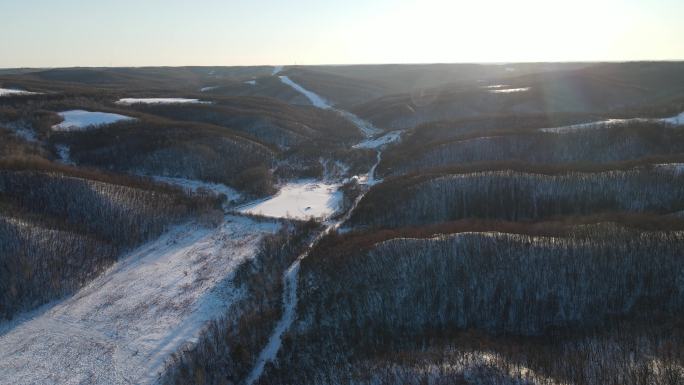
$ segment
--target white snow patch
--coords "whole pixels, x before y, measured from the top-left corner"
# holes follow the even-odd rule
[[[143,104],[209,104],[212,102],[206,101],[200,101],[199,99],[185,98],[122,98],[115,103],[124,105]]]
[[[313,92],[306,89],[293,81],[287,76],[279,76],[282,82],[288,85],[308,98],[313,106],[323,109],[328,109],[333,110],[351,122],[359,128],[365,136],[371,136],[382,131],[375,127],[369,122],[361,118],[350,112],[344,110],[336,109],[322,97]]]
[[[21,95],[34,95],[39,94],[41,93],[27,91],[18,89],[14,89],[0,88],[0,97],[4,96]]]
[[[71,110],[58,113],[64,120],[60,123],[52,126],[52,130],[57,131],[80,131],[121,121],[135,120],[134,118],[114,113],[96,112],[81,110]]]
[[[521,88],[517,88],[497,89],[492,89],[488,91],[491,93],[512,93],[525,92],[530,90],[530,87],[519,87]]]
[[[217,89],[220,86],[208,86],[206,87],[202,87],[200,90],[200,92],[205,92]]]
[[[243,83],[254,86],[256,85],[256,80],[247,80],[249,81],[246,81]]]
[[[684,112],[683,112],[678,115],[673,117],[660,119],[660,121],[666,123],[674,125],[684,125]]]
[[[361,130],[364,135],[368,137],[379,133],[381,130],[376,127],[371,123],[365,120],[350,112],[342,110],[335,110],[340,114],[355,125]]]
[[[332,109],[333,107],[326,100],[315,93],[306,89],[300,85],[291,80],[288,76],[279,76],[280,80],[302,94],[307,97],[313,106],[323,109]]]
[[[491,89],[496,89],[505,87],[509,87],[509,85],[500,84],[496,84],[494,85],[482,86],[482,88]]]
[[[283,66],[281,65],[277,66],[274,66],[273,70],[271,75],[274,76],[281,72],[283,70]]]
[[[382,136],[375,138],[367,139],[353,146],[353,148],[374,149],[378,148],[397,141],[401,139],[401,131],[392,131]]]
[[[667,118],[641,118],[619,119],[610,119],[585,123],[557,127],[543,128],[539,131],[554,133],[565,133],[588,129],[596,129],[598,128],[616,126],[630,123],[641,122],[659,122],[674,125],[680,125],[684,124],[684,112],[679,114],[679,115]]]
[[[338,189],[340,184],[328,184],[316,181],[307,180],[285,184],[276,195],[267,199],[248,204],[240,208],[240,212],[247,214],[258,215],[277,218],[291,218],[305,220],[311,218],[324,219],[328,217],[338,210],[340,206],[342,198],[342,194]]]
[[[241,295],[231,284],[234,271],[243,262],[254,257],[263,236],[277,231],[279,225],[272,223],[259,223],[243,217],[228,216],[222,225],[214,229],[201,228],[194,225],[178,226],[158,239],[135,250],[73,296],[41,314],[15,326],[0,338],[0,384],[147,384],[156,382],[172,354],[188,344],[196,343],[207,322],[222,316]]]
[[[324,230],[310,243],[308,248],[293,262],[283,275],[284,290],[282,299],[283,305],[283,314],[273,331],[266,346],[262,350],[259,355],[256,363],[245,380],[245,385],[252,385],[258,381],[264,370],[266,364],[275,360],[282,343],[282,336],[291,326],[296,316],[298,275],[301,262],[321,239],[331,231],[336,230],[350,218],[353,212],[365,194],[365,191],[357,196],[352,205],[342,217],[328,224]],[[370,170],[368,175],[368,179],[374,179],[375,170],[381,159],[381,151],[378,149],[377,161]]]

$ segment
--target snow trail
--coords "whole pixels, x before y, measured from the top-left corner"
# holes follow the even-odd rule
[[[243,294],[232,285],[233,272],[240,264],[256,255],[259,244],[265,235],[276,232],[280,226],[272,222],[259,223],[243,217],[226,216],[223,223],[215,228],[206,228],[193,224],[178,226],[159,238],[136,249],[74,295],[24,321],[9,325],[0,339],[0,384],[146,384],[155,383],[172,355],[187,345],[196,343],[202,331],[208,322],[221,316]]]
[[[348,111],[335,108],[324,98],[317,94],[305,88],[293,81],[288,76],[282,75],[279,76],[280,80],[305,96],[311,103],[315,107],[328,110],[333,110],[351,122],[359,128],[365,136],[369,137],[379,133],[382,131],[375,127],[369,122]]]
[[[268,342],[259,355],[254,366],[246,378],[245,385],[251,385],[256,384],[263,373],[267,363],[275,361],[282,344],[282,337],[292,325],[296,316],[296,308],[298,300],[297,293],[298,276],[302,260],[306,258],[319,241],[331,232],[336,230],[349,219],[368,189],[358,195],[351,206],[342,217],[332,222],[328,222],[326,227],[311,241],[305,250],[287,269],[283,274],[284,291],[282,300],[283,304],[283,313],[269,338]],[[364,183],[369,187],[379,182],[375,178],[375,171],[381,160],[382,149],[384,145],[397,139],[392,140],[382,140],[380,144],[367,147],[376,149],[377,153],[376,161],[370,169]],[[372,134],[380,130],[357,117],[358,120],[351,120],[367,137],[365,141],[360,143],[368,143]],[[303,88],[286,77],[288,82],[282,81],[298,90]],[[344,111],[336,110],[344,116],[356,116]],[[306,89],[305,92],[315,95],[314,100],[324,100]],[[366,124],[365,128],[360,127],[359,124]],[[280,75],[281,80],[285,77]]]

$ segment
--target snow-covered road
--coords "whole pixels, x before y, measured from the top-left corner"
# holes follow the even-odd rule
[[[74,295],[31,319],[3,328],[5,332],[0,338],[0,384],[153,384],[163,370],[171,354],[196,341],[206,323],[221,316],[241,294],[231,284],[233,271],[244,261],[255,256],[260,242],[264,235],[277,231],[279,225],[272,223],[259,223],[243,217],[227,216],[219,227],[210,229],[193,224],[176,227],[158,239],[142,246],[123,258],[110,269]]]

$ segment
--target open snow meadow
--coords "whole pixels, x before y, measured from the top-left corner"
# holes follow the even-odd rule
[[[56,131],[76,131],[95,128],[100,126],[114,123],[124,121],[134,120],[134,118],[114,113],[96,112],[81,110],[72,110],[58,113],[63,119],[62,123],[52,126],[52,129]]]
[[[334,213],[340,208],[341,198],[341,192],[337,189],[341,186],[338,184],[327,184],[317,181],[300,181],[286,184],[279,189],[275,196],[271,197],[259,202],[249,204],[240,209],[242,213],[271,217],[282,218],[289,218],[305,220],[310,218],[321,219],[325,219]]]
[[[0,384],[81,384],[85,383],[122,384],[126,383],[145,384],[155,383],[171,356],[185,345],[194,343],[208,322],[222,315],[240,296],[240,291],[231,284],[232,274],[241,263],[254,256],[261,238],[276,231],[279,225],[266,222],[258,223],[242,217],[227,216],[219,228],[211,229],[192,224],[176,227],[156,240],[137,248],[87,286],[68,298],[5,331],[0,337]]]

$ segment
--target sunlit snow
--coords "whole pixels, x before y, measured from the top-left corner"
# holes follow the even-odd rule
[[[326,100],[315,93],[308,90],[293,81],[287,76],[279,76],[280,80],[302,94],[307,97],[313,106],[323,109],[330,109],[333,107]]]
[[[185,98],[122,98],[115,103],[124,105],[141,104],[206,104],[211,102],[205,101],[200,101],[199,99]]]
[[[522,88],[518,88],[498,89],[492,89],[488,91],[491,93],[510,93],[525,92],[531,89],[529,88],[531,87],[520,87]]]
[[[338,190],[339,184],[327,184],[315,181],[308,180],[289,183],[283,186],[276,195],[265,200],[249,204],[241,208],[240,212],[247,214],[260,215],[268,217],[301,219],[303,220],[311,218],[323,219],[328,217],[340,208],[342,197],[342,193]]]
[[[252,86],[256,85],[256,80],[250,80],[243,82],[246,84],[252,85]]]
[[[684,124],[684,112],[679,114],[679,115],[667,118],[642,118],[620,119],[610,119],[599,121],[555,127],[543,128],[539,130],[543,132],[560,133],[565,133],[589,129],[594,129],[598,128],[616,126],[629,123],[644,122],[658,122],[675,125],[680,125]]]
[[[0,88],[0,96],[22,95],[32,95],[39,94],[39,93],[22,90],[16,89],[12,89]]]
[[[178,226],[161,237],[130,252],[104,273],[72,296],[30,319],[0,327],[6,331],[0,338],[0,383],[15,384],[146,384],[155,383],[173,354],[184,346],[196,342],[206,324],[230,311],[239,312],[231,307],[241,294],[231,283],[234,272],[244,261],[254,257],[264,236],[276,232],[280,226],[272,222],[256,222],[243,217],[227,216],[219,228],[209,229],[194,225]]]
[[[381,147],[390,143],[395,142],[399,140],[401,136],[401,131],[393,131],[377,138],[371,139],[367,139],[353,146],[353,148],[374,149]]]
[[[65,121],[51,127],[55,131],[79,131],[88,129],[121,121],[134,120],[134,118],[114,113],[96,112],[81,110],[72,110],[61,112],[59,114]]]
[[[362,131],[365,136],[371,136],[380,132],[380,130],[373,126],[373,124],[348,111],[344,110],[336,109],[322,97],[315,93],[305,88],[291,80],[288,76],[280,76],[281,81],[307,97],[313,106],[323,109],[328,109],[333,110],[354,124]]]

